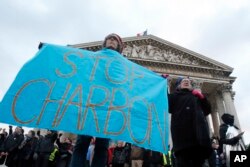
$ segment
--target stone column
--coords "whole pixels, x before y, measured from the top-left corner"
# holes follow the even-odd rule
[[[208,115],[206,118],[208,124],[209,130],[209,136],[212,137],[213,133],[213,127],[211,121],[212,120],[211,115]]]
[[[220,124],[222,123],[221,117],[225,112],[224,102],[222,97],[222,93],[221,90],[219,90],[216,92],[215,99],[216,105],[216,109],[218,113]]]
[[[219,112],[218,107],[216,102],[216,98],[217,94],[212,94],[210,100],[209,100],[211,104],[212,109],[211,116],[213,127],[214,132],[214,136],[219,136],[219,125],[220,127]]]
[[[225,105],[225,109],[226,113],[228,113],[232,115],[234,115],[235,121],[234,121],[236,126],[240,128],[239,120],[237,114],[234,104],[233,97],[234,93],[232,91],[232,85],[230,84],[223,84],[222,87],[222,94]]]
[[[214,136],[219,137],[219,124],[220,126],[219,122],[218,113],[217,111],[212,111],[211,115],[213,126],[214,132]]]

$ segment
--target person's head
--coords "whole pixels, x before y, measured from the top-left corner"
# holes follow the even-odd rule
[[[23,132],[22,128],[18,126],[16,127],[14,132],[17,134],[22,134]]]
[[[192,82],[189,78],[185,77],[186,78],[182,77],[179,77],[176,82],[176,90],[186,89],[191,90],[192,90],[193,86],[192,88]]]
[[[72,144],[72,140],[69,138],[67,137],[64,139],[64,143]]]
[[[28,136],[31,137],[35,137],[35,131],[31,130],[28,132]]]
[[[108,48],[114,50],[115,50],[120,53],[122,53],[123,48],[123,44],[122,40],[120,36],[114,33],[110,33],[112,34],[107,35],[104,40],[103,45],[104,48]]]
[[[123,141],[118,141],[117,143],[117,147],[122,147],[123,145]]]
[[[47,128],[46,134],[48,135],[52,134],[52,131],[48,129]]]
[[[116,143],[115,142],[111,142],[109,145],[109,148],[115,148],[116,147]]]
[[[230,114],[226,113],[222,115],[221,118],[224,123],[232,126],[234,125],[234,116]]]
[[[53,133],[57,133],[57,131],[53,130],[47,129],[47,133],[45,134],[50,135]]]

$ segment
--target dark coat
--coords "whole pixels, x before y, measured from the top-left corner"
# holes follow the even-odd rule
[[[126,161],[126,148],[124,147],[115,147],[113,154],[112,164],[114,165],[115,164],[124,164]]]
[[[54,132],[53,133],[45,135],[45,137],[41,137],[38,142],[37,146],[35,150],[36,153],[41,153],[50,154],[54,149],[54,144],[57,138],[57,134],[58,133]]]
[[[24,139],[24,136],[22,134],[12,133],[14,134],[10,134],[3,143],[3,152],[9,152],[7,153],[14,152],[19,149],[18,148],[18,147]]]
[[[206,98],[200,99],[192,94],[192,92],[188,90],[179,90],[174,93],[169,95],[169,111],[172,115],[171,120],[171,129],[173,144],[173,149],[176,155],[180,151],[196,149],[196,150],[203,151],[204,156],[208,157],[212,151],[208,125],[206,120],[206,116],[211,112],[211,106]],[[197,151],[198,155],[201,153]]]
[[[0,152],[2,152],[4,148],[3,145],[4,142],[6,138],[6,135],[3,133],[1,133],[0,136]]]
[[[38,139],[35,137],[27,137],[23,143],[22,142],[23,146],[19,149],[21,149],[20,152],[20,158],[22,159],[26,159],[24,158],[29,159],[31,157],[32,157],[38,142]]]
[[[131,151],[130,156],[131,160],[143,160],[144,156],[145,149],[134,145],[131,146]]]
[[[145,150],[144,156],[143,167],[147,167],[152,165],[150,164],[155,164],[156,166],[156,164],[160,165],[162,162],[162,160],[163,158],[161,153],[156,151],[149,150]]]
[[[223,151],[223,144],[234,146],[235,145],[239,142],[240,138],[241,137],[236,137],[236,136],[229,139],[226,138],[226,134],[229,126],[230,125],[225,123],[220,125],[220,131],[219,129],[220,134],[220,138],[219,143],[220,147],[219,148],[219,152],[222,153]],[[235,126],[234,126],[237,130],[239,128]]]
[[[228,114],[223,114],[222,117],[221,117],[224,123],[220,125],[220,145],[225,144],[232,145],[232,146],[238,143],[240,139],[240,137],[235,137],[228,139],[226,138],[226,134],[229,127],[230,126],[234,126],[235,129],[239,130],[239,128],[234,125],[234,116],[230,114],[226,113]]]
[[[15,133],[10,134],[6,139],[3,144],[3,151],[8,153],[8,155],[6,161],[6,166],[11,166],[17,162],[19,150],[18,147],[22,142],[24,138],[23,134],[19,134],[14,132]]]

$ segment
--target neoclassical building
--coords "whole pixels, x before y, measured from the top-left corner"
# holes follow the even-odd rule
[[[203,93],[207,95],[212,105],[212,114],[208,117],[209,127],[210,125],[211,135],[219,136],[219,125],[222,123],[220,118],[223,113],[229,113],[235,116],[235,123],[239,128],[240,126],[234,103],[234,92],[232,89],[232,85],[237,77],[230,76],[233,70],[233,68],[219,62],[197,53],[165,40],[152,35],[148,35],[144,36],[140,36],[123,38],[125,46],[122,54],[130,60],[160,74],[165,73],[170,75],[169,85],[170,91],[174,89],[174,83],[178,76],[189,76],[194,82],[196,88],[201,89]],[[69,45],[72,47],[85,49],[94,51],[102,49],[102,41],[98,41],[96,42],[84,43],[73,45]]]

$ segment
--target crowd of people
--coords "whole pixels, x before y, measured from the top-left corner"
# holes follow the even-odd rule
[[[71,139],[67,138],[61,139],[62,133],[59,134],[55,131],[47,130],[45,135],[41,135],[39,129],[36,133],[34,130],[30,130],[27,134],[24,134],[24,130],[20,127],[15,128],[14,133],[12,126],[9,126],[9,132],[6,132],[5,128],[1,129],[0,142],[0,164],[4,164],[9,167],[37,167],[54,166],[58,166],[65,167],[69,164],[71,157],[73,147]]]
[[[20,127],[16,127],[13,133],[13,126],[9,126],[8,133],[5,128],[0,128],[0,165],[4,164],[9,167],[69,167],[71,166],[73,150],[76,143],[61,133],[57,133],[56,131],[46,130],[46,135],[41,135],[39,130],[35,132],[34,130],[29,130],[28,133],[24,134],[24,130]],[[105,160],[105,166],[108,167],[179,167],[177,162],[176,153],[168,146],[170,151],[166,154],[146,149],[121,141],[109,141],[108,147],[106,151],[108,156]],[[204,158],[203,167],[229,167],[226,161],[225,145],[223,148],[223,143],[227,146],[235,147],[241,144],[240,135],[236,135],[238,136],[228,139],[222,137],[220,141],[218,137],[211,137],[211,147],[213,150],[207,158]],[[81,156],[80,157],[83,161],[82,166],[91,167],[94,155],[95,154],[96,138],[92,137],[85,157]],[[197,154],[193,154],[195,150],[190,150],[189,157],[198,158]],[[225,124],[221,124],[221,133],[223,136],[224,132]],[[228,113],[222,117],[227,121]],[[197,152],[204,155],[204,153],[200,150]]]
[[[34,130],[30,130],[25,134],[23,129],[20,127],[15,127],[14,132],[12,126],[9,126],[8,133],[5,128],[0,128],[0,164],[4,164],[9,167],[69,167],[71,162],[73,150],[75,144],[69,138],[65,137],[62,133],[57,133],[56,131],[46,130],[46,135],[41,135],[39,130],[35,132]],[[157,152],[151,150],[147,150],[143,148],[120,141],[109,141],[107,152],[107,159],[105,159],[105,166],[110,167],[138,166],[149,167],[164,167],[162,166],[171,167],[174,163],[173,154],[169,152],[167,155]],[[87,154],[85,157],[81,157],[85,166],[91,166],[95,152],[94,154],[94,149],[96,145],[96,138],[91,138],[90,144],[88,148]]]
[[[78,135],[76,142],[72,142],[70,138],[62,138],[62,134],[58,134],[56,131],[48,130],[46,135],[41,135],[39,131],[30,130],[26,135],[21,127],[16,127],[13,133],[12,126],[9,126],[9,132],[1,128],[0,145],[0,159],[1,163],[9,167],[131,167],[201,167],[205,166],[216,167],[229,167],[229,163],[228,151],[233,150],[244,150],[244,144],[241,139],[243,133],[239,133],[239,128],[234,125],[234,116],[229,114],[225,114],[221,117],[224,122],[220,127],[220,136],[216,136],[211,139],[207,122],[206,116],[211,113],[211,106],[205,95],[199,90],[193,88],[192,80],[188,77],[179,77],[176,82],[174,92],[169,93],[168,97],[169,103],[169,112],[171,115],[171,127],[172,147],[167,154],[145,149],[132,144],[119,141],[115,144],[108,139],[102,138],[95,138],[85,135]],[[104,39],[103,48],[107,48],[122,53],[123,47],[123,42],[119,35],[115,34],[110,34]],[[168,75],[162,75],[163,78],[168,78]]]

